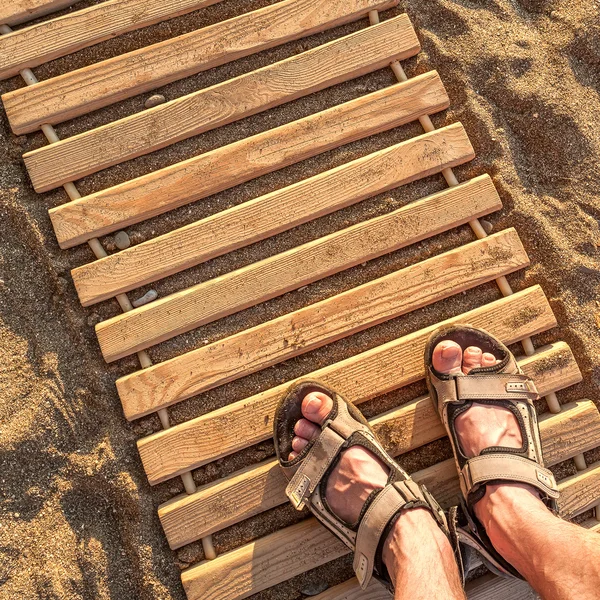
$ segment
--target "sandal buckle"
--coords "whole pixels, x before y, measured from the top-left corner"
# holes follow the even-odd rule
[[[293,490],[288,487],[286,491],[289,499],[294,508],[299,511],[303,509],[306,504],[307,498],[306,493],[309,488],[310,484],[310,480],[306,475],[302,475],[298,483]]]

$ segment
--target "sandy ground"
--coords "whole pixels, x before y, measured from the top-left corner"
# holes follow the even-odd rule
[[[41,134],[15,138],[0,113],[0,179],[0,598],[183,599],[179,569],[203,558],[197,543],[173,553],[169,550],[156,515],[158,504],[183,490],[177,479],[151,489],[145,479],[135,446],[136,439],[160,428],[155,416],[130,424],[123,417],[113,380],[137,368],[133,358],[108,366],[101,359],[92,325],[119,312],[113,300],[85,310],[79,305],[68,271],[93,259],[88,246],[60,252],[46,210],[65,201],[64,191],[35,195],[21,161],[22,152],[45,144]],[[537,345],[561,339],[572,345],[584,375],[584,383],[558,394],[561,401],[600,397],[600,258],[600,173],[600,133],[596,123],[600,108],[600,3],[590,0],[407,0],[382,18],[407,11],[418,30],[424,52],[404,65],[411,76],[437,67],[451,95],[452,109],[433,118],[436,126],[463,121],[479,157],[456,172],[462,180],[488,171],[493,177],[505,206],[487,219],[495,230],[516,226],[532,261],[532,267],[509,278],[515,290],[541,283],[561,325],[534,340]],[[172,421],[179,422],[500,297],[492,283],[182,403],[171,411]],[[474,239],[465,226],[233,316],[151,349],[156,362],[325,297]],[[389,85],[394,79],[386,69],[89,177],[77,185],[85,194]],[[394,208],[444,187],[441,177],[434,177],[373,199],[167,279],[154,286],[162,296]],[[130,229],[135,243],[419,133],[418,126],[409,126],[338,149]],[[115,39],[36,69],[42,79],[272,3],[264,0],[227,0],[209,9]],[[296,53],[367,25],[364,21],[256,55],[165,87],[161,92],[170,99]],[[286,506],[214,535],[220,553],[295,521],[298,517]],[[341,561],[258,595],[261,599],[295,600],[321,580],[331,585],[350,576],[348,561]],[[266,443],[195,471],[196,482],[205,483],[273,454],[272,444]],[[146,94],[58,127],[59,136],[65,137],[142,109]],[[411,471],[450,456],[446,443],[438,442],[409,455],[404,462]],[[374,400],[364,407],[369,415],[399,404],[423,391],[419,385]],[[2,93],[24,85],[18,77],[0,84]],[[573,463],[557,466],[559,477],[574,473]],[[600,452],[591,452],[587,460],[600,460]]]

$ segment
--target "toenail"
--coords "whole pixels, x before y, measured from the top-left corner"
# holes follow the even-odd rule
[[[455,358],[458,356],[459,352],[459,348],[458,348],[454,345],[442,348],[441,354],[442,358],[449,359]]]
[[[310,395],[309,397],[308,395],[308,401],[307,401],[305,406],[305,410],[312,413],[317,412],[320,408],[322,403],[320,399],[314,395]]]

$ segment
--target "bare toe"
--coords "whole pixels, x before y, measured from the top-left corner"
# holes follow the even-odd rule
[[[292,448],[294,452],[299,453],[308,445],[309,441],[306,439],[302,437],[295,436],[292,441]]]
[[[301,419],[295,423],[294,431],[295,435],[306,440],[311,440],[317,438],[321,431],[321,428],[316,424],[306,419]]]
[[[305,418],[320,425],[325,422],[331,411],[333,406],[333,400],[328,396],[320,392],[311,392],[302,400],[302,413]]]
[[[461,346],[452,340],[444,340],[436,345],[433,352],[432,359],[432,363],[435,370],[441,373],[448,374],[455,374],[461,372],[463,359]]]
[[[483,354],[481,348],[475,346],[471,346],[466,348],[463,354],[463,371],[466,375],[474,368],[482,367],[482,356]]]
[[[482,356],[481,365],[484,367],[494,366],[498,362],[494,355],[486,352]]]

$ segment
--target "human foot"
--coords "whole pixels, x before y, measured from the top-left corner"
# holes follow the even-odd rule
[[[468,458],[479,456],[483,449],[497,446],[520,449],[523,444],[521,429],[514,414],[506,408],[473,402],[472,406],[455,419],[456,434],[463,453]],[[529,485],[509,482],[498,484],[487,484],[485,495],[473,506],[476,516],[484,526],[488,534],[492,538],[506,512],[516,505],[538,505],[546,511],[537,489]],[[432,362],[434,369],[445,374],[468,374],[473,368],[493,366],[499,362],[493,354],[482,351],[480,347],[470,346],[463,351],[459,344],[451,340],[444,340],[433,349]]]
[[[360,446],[353,446],[343,451],[338,463],[329,476],[326,487],[326,500],[332,511],[346,523],[353,524],[358,521],[362,507],[373,491],[384,488],[388,481],[389,470],[380,459],[367,449]],[[445,535],[441,530],[428,510],[420,508],[403,511],[388,535],[383,548],[383,559],[391,575],[395,578],[398,565],[409,556],[415,552],[416,546],[431,546],[431,550],[444,553],[444,563],[455,565],[455,561],[451,547]],[[332,409],[332,399],[321,392],[312,392],[302,400],[302,413],[304,418],[297,421],[294,430],[296,434],[292,441],[293,452],[289,456],[290,460],[294,458],[305,448],[309,441],[318,437],[321,431],[320,425],[325,421]]]

